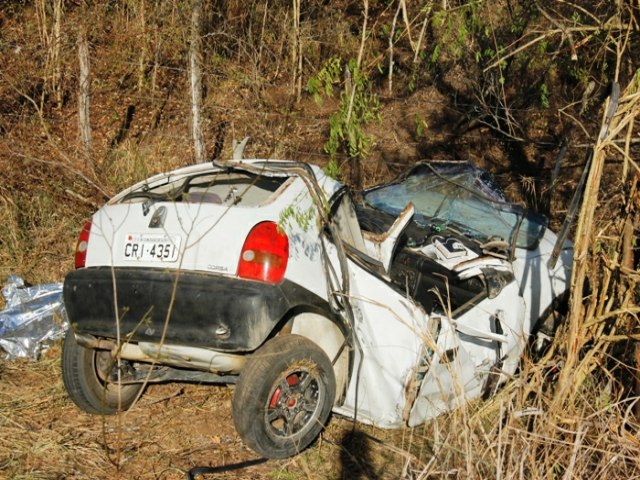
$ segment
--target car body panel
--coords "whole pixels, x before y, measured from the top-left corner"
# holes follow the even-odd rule
[[[564,245],[560,252],[560,259],[553,269],[549,267],[548,263],[557,238],[555,234],[547,229],[536,250],[517,249],[516,256],[512,264],[514,273],[519,289],[519,294],[524,298],[532,322],[549,314],[547,310],[555,298],[561,297],[566,291],[570,282],[573,253],[573,245],[569,240],[565,240]],[[529,324],[524,328],[534,326]]]
[[[356,358],[351,381],[348,388],[344,404],[336,412],[351,416],[357,413],[359,420],[385,427],[399,426],[402,422],[403,410],[405,403],[404,393],[406,379],[418,362],[423,343],[426,341],[428,318],[421,307],[397,292],[390,290],[386,282],[370,273],[355,262],[349,262],[350,298],[354,314],[355,330],[359,345],[356,349]]]

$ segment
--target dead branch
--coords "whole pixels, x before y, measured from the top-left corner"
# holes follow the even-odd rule
[[[427,28],[429,18],[433,3],[431,0],[425,8],[425,16],[422,25],[419,37],[418,38],[414,52],[413,64],[418,64],[418,58],[421,47],[426,31],[426,26]]]
[[[90,122],[90,67],[88,42],[86,34],[86,30],[83,26],[80,30],[77,44],[80,73],[80,77],[78,97],[79,125],[81,138],[84,149],[85,159],[87,165],[92,171],[95,170],[95,164],[93,160],[92,143],[92,138]]]
[[[527,49],[543,40],[558,34],[564,34],[565,32],[596,32],[600,30],[600,27],[570,27],[563,30],[558,28],[549,30],[542,34],[541,34],[512,51],[500,57],[492,63],[483,69],[483,73],[484,73],[498,66],[505,61],[521,52],[522,51]]]
[[[560,22],[560,21],[550,15],[538,4],[536,5],[541,14],[555,26],[563,32],[563,37],[567,39],[571,50],[571,61],[577,61],[578,59],[576,48],[572,33],[563,25]]]
[[[394,39],[397,20],[401,10],[403,4],[403,0],[400,0],[397,7],[392,23],[391,29],[389,33],[389,41],[388,39],[389,49],[388,82],[388,92],[391,96],[392,92],[393,74],[394,63],[393,59],[394,47]]]
[[[192,6],[191,27],[191,39],[189,51],[189,74],[191,90],[192,135],[194,146],[194,154],[196,163],[204,162],[206,158],[205,144],[202,129],[202,122],[201,117],[203,98],[201,65],[202,61],[201,17],[202,13],[202,4],[201,0],[193,0]]]

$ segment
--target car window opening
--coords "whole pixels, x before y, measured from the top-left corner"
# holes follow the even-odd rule
[[[455,166],[441,167],[442,171],[428,165],[424,168],[416,168],[405,180],[374,188],[364,194],[365,201],[369,206],[393,215],[398,215],[410,200],[416,207],[415,221],[424,227],[435,229],[453,228],[481,242],[498,238],[522,248],[531,249],[536,247],[547,226],[547,220],[544,216],[530,212],[518,205],[508,203],[496,185],[484,176],[480,176],[476,171],[460,165]]]
[[[231,205],[255,206],[265,203],[277,192],[288,179],[287,177],[268,177],[245,172],[227,172],[222,171],[205,174],[194,175],[151,187],[147,186],[131,192],[123,197],[122,202],[148,201],[162,201],[196,203],[209,203]]]

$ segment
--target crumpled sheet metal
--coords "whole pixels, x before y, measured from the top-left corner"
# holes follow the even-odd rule
[[[62,283],[43,284],[29,287],[25,286],[23,279],[15,275],[10,275],[1,291],[6,303],[5,309],[0,312],[0,351],[4,351],[5,358],[12,359],[23,357],[29,357],[35,360],[66,332],[69,324],[62,298]]]

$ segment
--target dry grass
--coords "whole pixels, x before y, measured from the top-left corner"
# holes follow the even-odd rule
[[[452,412],[420,427],[390,431],[359,425],[353,431],[351,422],[334,418],[321,438],[312,448],[295,458],[258,465],[205,478],[315,479],[336,478],[386,479],[587,478],[636,478],[640,475],[638,426],[631,414],[632,401],[621,398],[613,383],[606,389],[596,379],[583,389],[577,403],[562,410],[553,410],[551,397],[545,391],[552,383],[553,369],[531,363],[520,376],[488,403],[473,402],[464,409]],[[102,418],[81,413],[69,400],[64,390],[59,371],[59,351],[55,349],[39,362],[2,362],[0,366],[3,388],[0,396],[0,478],[23,479],[93,479],[97,478],[146,479],[184,479],[187,471],[197,465],[220,466],[249,461],[257,457],[237,437],[230,420],[231,388],[219,387],[165,385],[151,387],[132,411],[115,417]]]
[[[583,391],[579,402],[561,410],[553,409],[552,400],[544,391],[544,386],[551,387],[548,378],[542,385],[540,376],[545,375],[545,368],[538,365],[522,372],[520,376],[488,403],[468,405],[466,412],[460,411],[452,412],[424,426],[419,437],[414,432],[413,448],[421,449],[413,466],[414,478],[528,478],[532,479],[555,478],[633,478],[640,475],[638,460],[640,441],[637,436],[637,423],[630,414],[632,402],[628,400],[621,401],[595,383]]]
[[[230,390],[170,385],[152,387],[134,410],[114,417],[89,416],[79,411],[69,400],[63,386],[59,369],[59,350],[55,349],[48,357],[37,363],[7,362],[1,364],[3,389],[0,395],[0,470],[8,479],[37,479],[70,478],[77,479],[120,478],[124,479],[141,478],[184,479],[186,471],[196,463],[207,464],[211,461],[231,462],[252,456],[251,452],[241,447],[231,425],[226,425],[224,420],[229,418]],[[225,455],[225,448],[232,453]]]

